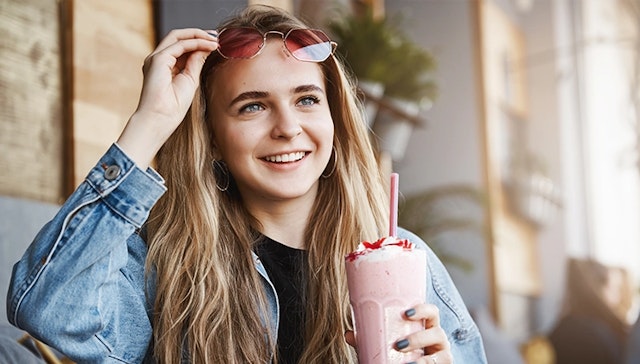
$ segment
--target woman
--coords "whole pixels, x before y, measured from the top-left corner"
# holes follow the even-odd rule
[[[624,364],[632,364],[640,362],[640,317],[638,317],[635,322],[630,329],[626,344],[625,353],[625,359]]]
[[[593,260],[587,260],[572,258],[568,263],[566,296],[562,315],[548,337],[554,347],[557,364],[570,364],[574,363],[595,364],[616,364],[623,363],[625,347],[629,331],[629,324],[625,321],[632,304],[632,298],[630,286],[627,281],[625,271],[619,268],[609,267]]]
[[[118,140],[101,159],[51,223],[44,227],[14,271],[7,313],[13,323],[79,361],[141,362],[144,358],[165,363],[255,363],[275,361],[281,363],[356,363],[353,336],[343,258],[362,240],[377,239],[387,227],[387,198],[353,87],[333,52],[334,45],[320,32],[308,30],[304,24],[276,8],[251,7],[222,25],[219,32],[188,29],[172,31],[145,61],[143,87],[139,105]],[[443,266],[429,249],[430,284],[427,304],[407,308],[411,320],[424,320],[425,330],[399,339],[395,347],[402,352],[424,347],[422,363],[481,363],[485,361],[480,336]],[[415,235],[402,231],[401,235],[428,249]],[[158,173],[148,167],[156,157]]]

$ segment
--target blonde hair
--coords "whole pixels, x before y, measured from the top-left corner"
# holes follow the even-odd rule
[[[223,58],[213,52],[206,62],[193,103],[184,121],[159,152],[157,158],[157,170],[165,177],[168,190],[153,209],[148,222],[148,271],[154,270],[157,282],[153,319],[154,355],[161,363],[179,363],[184,352],[193,363],[256,363],[272,361],[276,346],[276,332],[272,332],[264,283],[256,270],[252,253],[255,243],[261,238],[259,222],[249,214],[232,182],[229,190],[223,192],[217,189],[211,162],[216,154],[211,124],[216,122],[207,111],[210,85]],[[352,81],[337,58],[332,56],[320,64],[326,80],[328,100],[334,122],[335,172],[319,181],[319,191],[305,235],[308,251],[304,348],[300,363],[356,363],[354,352],[344,341],[344,331],[352,328],[344,267],[344,256],[356,247],[359,241],[375,239],[383,233],[387,222],[386,193]],[[283,11],[268,6],[251,6],[220,27],[251,26],[263,31],[307,27],[303,23]]]

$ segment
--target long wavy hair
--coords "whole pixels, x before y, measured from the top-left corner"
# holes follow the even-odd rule
[[[246,209],[232,179],[230,188],[224,192],[216,188],[216,177],[211,163],[219,153],[215,150],[212,113],[208,113],[211,85],[224,59],[215,51],[208,57],[190,110],[181,124],[157,155],[157,170],[164,176],[168,190],[152,210],[147,227],[148,254],[147,269],[155,273],[156,289],[153,317],[154,355],[161,363],[178,363],[186,357],[192,363],[255,363],[276,362],[276,330],[268,324],[271,318],[265,291],[265,283],[255,268],[254,247],[260,239],[260,224]],[[335,154],[326,169],[336,169],[329,177],[320,179],[317,196],[305,233],[308,256],[308,267],[306,285],[304,349],[300,363],[356,363],[354,351],[344,341],[344,331],[352,328],[343,257],[362,240],[376,239],[386,230],[388,207],[386,193],[352,77],[346,73],[341,61],[333,55],[319,65],[325,77],[329,105],[334,124],[334,142]],[[284,31],[308,26],[282,10],[265,6],[251,6],[219,27],[248,26],[264,31],[273,30]]]

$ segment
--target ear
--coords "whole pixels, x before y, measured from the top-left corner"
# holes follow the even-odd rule
[[[211,153],[214,159],[219,160],[223,159],[222,158],[216,136],[214,132],[210,126],[209,129],[209,140],[211,148]]]
[[[214,141],[212,141],[212,150],[211,154],[214,160],[222,160],[223,158],[222,154],[220,152],[218,147],[214,143]]]

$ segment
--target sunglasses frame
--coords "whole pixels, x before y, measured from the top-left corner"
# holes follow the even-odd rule
[[[261,53],[267,41],[267,36],[271,34],[279,35],[282,38],[283,44],[288,53],[296,59],[305,62],[313,62],[315,63],[322,62],[329,58],[335,51],[337,47],[337,43],[331,40],[325,32],[319,29],[299,28],[292,28],[286,33],[275,30],[271,30],[264,33],[255,28],[249,27],[234,27],[230,28],[224,28],[218,32],[218,40],[226,30],[241,29],[246,29],[261,35],[262,37],[262,42],[255,54],[248,57],[235,57],[226,55],[221,51],[221,47],[219,44],[217,51],[224,59],[253,59]],[[314,59],[304,59],[297,57],[293,51],[287,46],[287,39],[291,33],[297,31],[308,31],[315,35],[318,32],[325,36],[331,47],[329,52],[325,58],[316,60]],[[323,44],[327,42],[316,43],[319,44]]]

